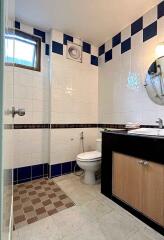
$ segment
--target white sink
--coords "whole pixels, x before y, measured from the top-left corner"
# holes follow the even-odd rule
[[[154,128],[138,128],[140,129],[130,130],[127,132],[130,134],[144,135],[155,136],[164,136],[164,129]]]

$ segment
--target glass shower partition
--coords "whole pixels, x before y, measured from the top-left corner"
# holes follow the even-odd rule
[[[15,17],[14,0],[0,0],[0,179],[0,194],[1,192],[0,201],[0,239],[7,240],[11,239],[12,231],[12,213],[13,183],[12,168],[13,148],[13,124],[12,111],[14,95],[14,68],[13,64],[8,65],[5,61],[5,57],[7,49],[10,47],[14,57],[14,46],[9,46],[8,42],[4,37],[12,32],[14,28]]]

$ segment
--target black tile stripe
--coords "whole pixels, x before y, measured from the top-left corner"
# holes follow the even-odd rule
[[[111,128],[120,129],[124,129],[125,128],[125,124],[100,124],[102,123],[98,124],[98,128]],[[158,126],[156,125],[147,125],[141,124],[140,127],[143,128],[158,128]]]
[[[102,123],[98,124],[98,128],[117,128],[115,129],[123,128],[124,129],[125,128],[125,124],[100,124]]]
[[[51,124],[51,128],[53,129],[58,128],[97,128],[98,126],[98,124],[94,124],[96,123],[92,124]]]
[[[92,123],[79,124],[75,123],[77,124],[14,124],[14,129],[51,129],[49,128],[54,129],[75,128],[117,128],[115,129],[121,128],[125,128],[125,124],[106,124],[98,123],[100,124]],[[151,128],[156,128],[159,126],[155,125],[140,125],[140,127]],[[11,124],[10,129],[12,129],[12,125]]]
[[[52,128],[97,128],[98,126],[98,124],[94,123],[92,124],[89,123],[85,124],[14,124],[14,129],[37,129]]]
[[[14,129],[39,129],[50,128],[50,124],[14,124]]]

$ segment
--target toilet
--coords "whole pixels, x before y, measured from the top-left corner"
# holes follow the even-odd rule
[[[77,165],[82,169],[84,170],[84,183],[92,185],[96,184],[96,173],[99,169],[100,171],[101,163],[101,139],[97,139],[96,142],[97,146],[97,150],[93,151],[86,152],[78,154],[76,158]]]

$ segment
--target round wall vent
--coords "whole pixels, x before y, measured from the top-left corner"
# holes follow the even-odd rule
[[[67,45],[67,58],[75,61],[81,62],[82,60],[82,51],[81,46],[78,45],[71,42],[68,42]]]

